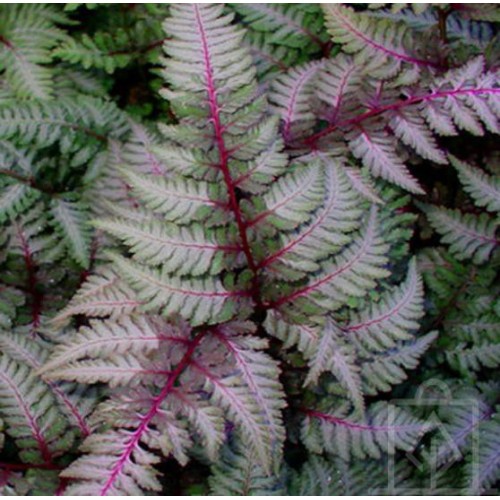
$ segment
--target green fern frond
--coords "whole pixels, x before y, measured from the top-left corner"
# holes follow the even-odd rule
[[[234,495],[252,495],[275,496],[284,494],[284,482],[275,476],[268,476],[263,468],[257,461],[257,457],[250,455],[244,449],[244,444],[239,436],[234,436],[231,443],[224,446],[222,450],[219,463],[212,468],[212,473],[209,480],[210,489],[213,495],[221,495],[225,496]]]
[[[405,491],[412,493],[416,486],[411,479],[412,465],[407,461],[399,460],[390,464],[396,466],[391,471],[392,489],[388,484],[389,474],[387,461],[369,459],[357,460],[347,463],[336,457],[328,457],[328,459],[318,456],[312,455],[303,465],[299,473],[293,476],[288,490],[291,494],[305,496],[319,495],[323,496],[372,495],[403,495]]]
[[[66,34],[57,27],[56,23],[68,24],[68,19],[51,5],[35,4],[30,5],[2,6],[0,10],[0,74],[4,73],[7,82],[15,95],[22,99],[49,99],[53,97],[53,72],[49,65],[53,58],[52,49],[66,39]]]
[[[64,44],[59,45],[53,53],[54,57],[60,58],[62,60],[74,64],[78,63],[85,69],[93,68],[104,69],[107,73],[111,74],[117,69],[125,67],[129,62],[131,58],[129,54],[125,53],[121,54],[117,47],[123,46],[127,47],[128,37],[124,31],[118,31],[113,34],[98,32],[92,37],[84,33],[79,40],[72,38],[66,40]]]
[[[90,264],[90,249],[91,229],[88,225],[88,208],[82,202],[69,199],[56,199],[51,202],[51,214],[53,218],[53,223],[58,233],[66,242],[69,252],[82,268],[88,268]]]
[[[33,144],[39,147],[47,147],[58,143],[63,154],[72,155],[71,165],[79,166],[88,161],[97,151],[101,145],[101,141],[106,141],[108,136],[117,138],[121,137],[129,129],[123,115],[112,103],[96,98],[85,96],[77,96],[56,101],[25,103],[10,107],[4,107],[0,109],[0,137],[7,139],[14,139],[21,144]]]
[[[236,4],[229,4],[243,18],[243,22],[252,30],[264,33],[269,43],[300,49],[307,52],[318,52],[322,47],[324,40],[320,30],[322,23],[321,11],[316,5],[304,4],[300,5],[266,4],[250,4],[246,5]]]

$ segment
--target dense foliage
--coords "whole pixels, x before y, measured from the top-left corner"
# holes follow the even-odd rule
[[[323,4],[2,4],[0,12],[0,495],[264,494],[334,495],[379,493],[482,494],[496,488],[500,476],[499,406],[500,318],[499,248],[500,174],[498,142],[500,107],[498,8],[493,4]]]

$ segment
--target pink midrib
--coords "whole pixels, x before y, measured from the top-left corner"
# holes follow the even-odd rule
[[[337,199],[332,192],[330,196],[330,201],[324,209],[322,213],[308,229],[297,238],[290,242],[288,244],[272,255],[271,255],[258,264],[258,267],[262,269],[266,267],[278,259],[283,255],[289,251],[298,244],[318,227],[327,217],[335,203]]]
[[[478,239],[484,242],[498,246],[500,243],[500,241],[493,237],[489,237],[479,233],[471,231],[462,223],[453,219],[453,218],[448,216],[449,220],[448,223],[457,229],[461,233],[474,239]]]
[[[279,299],[275,302],[268,304],[268,308],[277,308],[283,304],[303,295],[313,290],[349,269],[358,260],[365,251],[371,238],[371,235],[365,238],[358,252],[345,264],[320,280],[316,281],[305,287],[296,291],[290,295]]]
[[[232,354],[236,360],[237,364],[245,375],[248,385],[254,396],[258,401],[263,412],[266,414],[268,423],[272,430],[273,437],[276,438],[277,434],[276,427],[273,423],[272,417],[270,416],[268,407],[261,393],[262,392],[257,384],[254,380],[253,376],[250,370],[248,369],[247,364],[242,358],[238,350],[228,338],[221,332],[217,331],[216,334],[221,341]]]
[[[381,322],[387,319],[396,314],[405,306],[412,296],[415,289],[414,283],[413,286],[409,287],[405,294],[403,298],[396,306],[391,309],[386,313],[371,320],[354,325],[348,326],[346,330],[350,332],[351,331],[356,331],[365,328],[367,328],[373,325]]]
[[[0,375],[9,387],[18,403],[18,406],[23,412],[30,428],[37,443],[43,459],[46,464],[51,464],[53,457],[43,436],[41,430],[36,421],[36,417],[33,417],[30,411],[18,389],[14,381],[13,381],[0,371]]]
[[[143,435],[147,430],[149,425],[160,409],[161,404],[171,392],[178,378],[189,365],[194,352],[207,332],[202,330],[194,339],[175,370],[169,375],[166,383],[158,396],[153,399],[153,403],[147,414],[141,418],[141,422],[137,429],[132,433],[129,443],[117,463],[114,467],[110,476],[100,491],[100,496],[105,496],[123,470],[125,464],[130,458],[135,448],[138,446]]]
[[[416,430],[422,426],[416,425],[386,426],[375,426],[360,424],[346,420],[330,415],[314,410],[305,410],[305,412],[308,416],[323,420],[333,424],[359,430],[374,431],[407,430]]]
[[[84,417],[80,413],[78,409],[71,401],[63,391],[58,387],[56,383],[52,382],[48,382],[48,384],[52,390],[61,400],[65,404],[76,421],[78,426],[85,437],[90,434],[90,429],[86,423]],[[27,351],[23,351],[23,354],[29,362],[33,368],[38,369],[41,367],[40,362]]]
[[[254,9],[269,15],[280,21],[292,26],[309,38],[319,47],[322,48],[323,44],[321,40],[315,35],[301,25],[296,22],[292,19],[287,17],[281,13],[272,9],[271,9],[264,4],[253,4],[252,7]]]
[[[393,56],[398,59],[414,64],[424,66],[428,66],[438,68],[441,66],[437,63],[432,61],[428,61],[409,56],[406,54],[389,49],[369,38],[353,26],[348,18],[346,18],[339,9],[336,13],[343,23],[347,30],[354,34],[357,37],[361,39],[369,45],[383,52],[388,55]]]
[[[286,116],[284,122],[283,134],[286,142],[290,139],[290,131],[299,93],[303,87],[307,84],[308,80],[315,74],[321,64],[312,64],[295,82],[289,102],[287,108]]]
[[[219,153],[219,167],[222,172],[230,200],[230,205],[235,217],[244,252],[249,266],[255,276],[256,274],[256,265],[251,252],[247,236],[245,223],[244,223],[236,195],[234,183],[229,170],[228,161],[228,153],[225,143],[217,99],[217,93],[213,77],[213,72],[207,39],[200,13],[198,4],[193,4],[197,27],[200,37],[202,47],[205,70],[205,77],[209,102],[210,112],[214,128],[215,139]]]
[[[428,95],[416,96],[387,105],[376,108],[355,117],[336,124],[332,125],[321,131],[304,139],[303,142],[307,144],[314,145],[320,139],[338,129],[344,127],[358,124],[370,118],[389,111],[398,109],[413,105],[418,103],[456,95],[469,94],[475,95],[489,93],[500,94],[500,89],[492,88],[469,88],[467,89],[457,89],[446,91],[442,91],[434,92]]]
[[[348,68],[348,69],[341,78],[337,92],[336,101],[332,107],[332,112],[330,113],[329,122],[332,123],[334,122],[340,110],[344,94],[345,87],[347,86],[348,79],[355,69],[354,65]]]

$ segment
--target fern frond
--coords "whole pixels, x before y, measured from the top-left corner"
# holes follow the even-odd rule
[[[360,414],[364,413],[364,404],[363,395],[361,391],[361,384],[360,369],[358,365],[353,346],[348,344],[343,338],[343,332],[331,320],[327,320],[316,348],[309,361],[310,369],[305,380],[305,385],[316,384],[321,373],[328,371],[334,375],[346,392],[348,398],[352,400],[355,408]]]
[[[370,71],[364,66],[358,66],[350,56],[343,55],[338,57],[338,64],[328,63],[318,71],[315,96],[327,108],[316,105],[310,99],[309,108],[316,114],[318,126],[323,119],[328,121],[329,125],[304,138],[298,138],[289,145],[300,151],[308,147],[314,150],[347,154],[346,147],[370,169],[375,176],[380,176],[413,192],[422,193],[421,188],[411,175],[404,163],[408,157],[401,152],[401,144],[411,147],[418,155],[438,163],[446,163],[446,158],[434,139],[436,135],[457,135],[459,128],[481,136],[484,132],[483,124],[490,132],[498,133],[499,100],[498,75],[494,70],[486,71],[484,57],[477,57],[460,67],[450,70],[442,76],[428,75],[418,86],[412,73],[403,73],[404,77],[385,79],[383,83],[369,82]],[[343,7],[331,7],[335,9],[346,9]]]
[[[500,440],[498,431],[500,424],[500,419],[496,413],[490,421],[483,423],[479,429],[479,437],[480,443],[478,460],[471,459],[469,466],[468,475],[470,487],[467,489],[467,493],[475,494],[479,494],[484,492],[495,485],[498,480],[500,473]],[[499,411],[497,406],[496,411]]]
[[[410,264],[406,281],[394,290],[387,291],[377,303],[368,304],[365,308],[351,314],[349,324],[345,327],[347,335],[368,349],[374,351],[392,348],[398,340],[407,340],[412,337],[410,332],[417,329],[424,313],[423,304],[423,287],[422,280],[416,269],[416,263],[413,259]]]
[[[195,326],[205,323],[210,324],[226,321],[232,318],[236,311],[242,308],[236,305],[243,306],[249,302],[248,294],[238,291],[228,290],[218,278],[210,277],[195,279],[179,278],[164,271],[136,264],[116,255],[113,258],[117,271],[122,274],[136,292],[138,299],[141,303],[141,308],[148,311],[158,309],[165,316],[179,314],[188,320]]]
[[[221,495],[225,496],[236,495],[262,495],[267,496],[280,495],[284,494],[284,487],[283,482],[280,478],[273,475],[269,476],[258,462],[257,457],[248,453],[244,447],[244,443],[238,436],[234,436],[231,442],[225,445],[222,450],[219,462],[212,467],[212,474],[209,479],[210,490],[213,495]]]
[[[259,267],[284,279],[287,275],[287,270],[295,280],[307,271],[316,271],[319,267],[319,262],[339,249],[350,241],[348,234],[359,227],[359,220],[362,214],[362,205],[348,178],[344,173],[343,166],[336,161],[323,158],[317,166],[317,175],[321,175],[322,185],[325,189],[322,201],[317,207],[311,221],[298,227],[294,227],[289,231],[280,231],[280,247],[259,263]]]
[[[21,98],[50,99],[53,95],[53,72],[47,65],[53,59],[52,49],[67,38],[65,33],[56,26],[56,22],[62,23],[67,22],[67,18],[49,5],[30,5],[3,6],[0,10],[0,72],[4,72],[6,80],[17,96]]]
[[[205,334],[203,332],[191,340],[185,336],[190,332],[180,330],[177,338],[186,340],[186,344],[181,342],[174,351],[175,355],[181,354],[171,372],[165,373],[161,389],[139,388],[124,394],[120,394],[102,405],[96,417],[103,424],[113,422],[113,428],[108,430],[104,424],[101,431],[88,437],[83,445],[84,455],[63,472],[63,476],[77,479],[66,492],[76,494],[91,493],[102,496],[116,494],[135,494],[147,490],[158,490],[162,487],[157,479],[158,472],[152,467],[159,460],[151,450],[159,450],[166,456],[172,454],[183,463],[187,462],[186,449],[190,444],[189,438],[184,426],[175,416],[169,408],[166,399],[173,397],[175,384],[192,361],[192,357]]]
[[[319,70],[324,63],[323,61],[314,61],[297,68],[293,68],[284,74],[277,77],[273,80],[272,86],[269,98],[274,105],[276,112],[281,115],[283,126],[282,130],[285,142],[290,142],[294,137],[305,135],[305,132],[310,132],[315,120],[315,117],[310,108],[310,101],[314,93],[314,88],[312,84]]]
[[[64,61],[74,64],[80,64],[85,69],[93,68],[102,69],[111,74],[117,69],[126,66],[129,62],[131,58],[130,54],[120,52],[117,48],[121,45],[127,46],[128,37],[126,33],[119,30],[112,35],[108,33],[98,32],[92,37],[84,33],[80,39],[70,38],[56,48],[52,55]]]
[[[0,222],[4,222],[6,219],[11,218],[20,213],[29,209],[40,197],[40,192],[24,184],[18,183],[10,183],[0,181]]]
[[[493,177],[449,154],[449,160],[452,165],[458,172],[459,178],[466,191],[474,200],[475,204],[494,212],[500,212],[500,179]]]
[[[71,165],[76,166],[84,164],[99,150],[101,142],[109,136],[119,138],[128,131],[128,126],[121,111],[112,103],[101,99],[87,96],[80,95],[54,101],[41,101],[29,103],[20,103],[15,106],[8,106],[0,109],[0,137],[7,139],[14,139],[21,144],[34,144],[38,147],[48,147],[58,142],[63,154],[72,154]]]
[[[384,78],[393,76],[400,71],[402,63],[425,67],[435,67],[439,65],[435,62],[430,61],[411,52],[410,48],[412,41],[410,32],[404,23],[392,22],[386,19],[373,19],[365,13],[356,13],[349,7],[338,5],[329,5],[324,8],[326,20],[326,25],[333,41],[342,45],[343,51],[354,55],[356,62],[361,65],[366,65],[367,71]]]
[[[494,403],[498,389],[496,384],[481,384],[480,390],[473,386],[469,386],[455,381],[448,381],[454,390],[453,399],[461,404],[439,406],[439,418],[443,431],[432,438],[430,451],[424,454],[424,460],[439,474],[443,475],[446,482],[446,472],[455,470],[460,474],[451,483],[467,494],[476,494],[483,493],[494,484],[498,477],[499,458],[498,449],[498,408]],[[443,486],[450,488],[450,477],[447,482]]]
[[[299,59],[300,53],[297,49],[293,49],[285,46],[268,43],[267,34],[250,31],[246,33],[244,42],[248,47],[253,59],[257,71],[257,75],[260,81],[271,80],[278,73],[288,70]]]
[[[256,206],[254,210],[258,214],[248,221],[248,227],[261,225],[265,222],[279,229],[291,230],[301,224],[311,220],[312,214],[322,202],[325,192],[325,171],[320,168],[311,168],[303,166],[297,166],[297,168],[291,171],[288,175],[284,175],[273,184],[265,195],[260,199],[255,200]]]
[[[412,472],[410,463],[399,459],[395,465],[395,470],[391,470],[391,477],[394,489],[388,487],[388,474],[386,461],[368,459],[356,460],[347,463],[336,457],[328,457],[328,459],[318,456],[312,455],[304,464],[298,474],[293,476],[291,482],[289,490],[290,494],[305,496],[311,496],[320,495],[324,496],[355,495],[388,495],[403,494],[407,487],[411,493],[414,486],[409,478]]]
[[[92,391],[84,390],[80,387],[67,384],[60,384],[47,382],[61,410],[66,414],[69,423],[79,431],[82,436],[87,436],[90,432],[90,427],[87,418],[94,405],[94,399]],[[41,368],[42,364],[47,361],[48,355],[48,347],[33,339],[27,338],[21,334],[10,334],[2,332],[0,339],[0,345],[2,352],[13,360],[23,365],[27,365],[35,371]]]
[[[438,336],[438,332],[432,331],[411,341],[405,342],[398,342],[396,346],[386,351],[369,355],[365,354],[367,357],[362,360],[361,374],[363,381],[363,392],[367,395],[374,395],[380,392],[385,392],[389,391],[396,385],[408,379],[408,375],[405,370],[411,370],[416,368],[422,356],[436,340]],[[363,352],[361,352],[361,357],[363,357]]]
[[[322,48],[323,40],[319,29],[322,25],[321,12],[317,5],[305,4],[287,5],[281,4],[229,4],[242,17],[245,24],[252,30],[264,33],[269,43],[296,48],[309,52],[317,52]]]
[[[167,166],[160,160],[155,152],[155,148],[158,148],[160,144],[158,134],[146,127],[135,123],[131,123],[131,135],[120,151],[124,163],[134,167],[134,171],[158,176],[167,173]]]
[[[380,458],[381,454],[393,452],[397,449],[412,451],[423,434],[430,430],[430,425],[417,419],[405,410],[383,402],[378,402],[367,408],[365,417],[353,416],[347,418],[343,415],[334,415],[313,410],[308,410],[302,428],[302,438],[309,447],[319,453],[324,450],[348,461],[351,456],[362,459],[367,457]]]
[[[140,317],[134,319],[126,317],[119,321],[110,320],[106,321],[92,321],[89,326],[80,329],[75,339],[55,349],[50,359],[39,372],[41,374],[52,371],[67,363],[95,357],[106,358],[114,357],[115,354],[122,354],[147,353],[158,349],[161,341],[161,336],[158,332],[159,325]],[[161,327],[167,337],[167,325]],[[172,337],[176,336],[172,333]]]
[[[7,433],[15,440],[20,450],[19,454],[22,460],[27,463],[38,464],[51,464],[55,458],[71,448],[74,436],[72,432],[67,428],[67,423],[59,413],[52,394],[48,386],[32,373],[29,367],[12,359],[3,353],[0,357],[0,414],[8,427]]]
[[[320,337],[322,326],[315,324],[300,324],[290,323],[286,321],[279,311],[275,310],[269,310],[264,321],[264,327],[269,334],[279,339],[283,342],[283,349],[289,349],[296,345],[300,351],[309,357],[315,352],[318,341]]]
[[[230,420],[234,422],[240,430],[243,441],[250,455],[255,455],[266,475],[270,475],[277,465],[276,457],[280,456],[281,446],[275,438],[283,439],[282,435],[276,437],[276,430],[281,434],[279,411],[283,406],[279,389],[279,385],[272,381],[268,385],[269,379],[263,375],[276,374],[276,367],[259,366],[260,375],[249,377],[249,369],[240,363],[240,368],[235,375],[230,375],[218,379],[209,374],[203,366],[199,368],[207,379],[205,387],[211,394],[211,403],[223,409]],[[263,412],[261,406],[262,402],[266,405]],[[278,397],[277,401],[273,401],[274,396]],[[261,388],[255,384],[262,384]],[[257,377],[261,379],[256,382]]]
[[[380,133],[381,123],[375,120],[371,123],[368,123],[363,126],[353,130],[348,136],[349,146],[353,154],[363,162],[374,174],[398,185],[412,192],[420,194],[424,193],[415,178],[411,175],[399,156],[396,152],[397,143],[395,138],[386,133]]]
[[[459,259],[471,259],[478,264],[485,262],[500,244],[496,234],[498,227],[498,222],[485,213],[482,213],[478,216],[471,214],[462,214],[460,211],[426,205],[420,205],[426,214],[432,226],[442,237],[443,242],[449,244],[451,253]]]
[[[346,57],[339,55],[335,59],[327,60],[318,75],[315,92],[323,105],[327,106],[327,111],[322,113],[329,123],[335,123],[339,117],[348,112],[352,112],[359,103],[361,99],[359,94],[363,92],[362,81],[362,71],[352,58]]]
[[[268,430],[271,447],[270,456],[280,455],[285,438],[281,411],[286,405],[281,385],[275,376],[280,373],[277,363],[261,350],[268,344],[254,338],[238,336],[231,333],[235,328],[234,322],[229,328],[219,327],[217,335],[234,359],[234,363],[258,405]],[[266,461],[261,465],[267,471]]]
[[[231,421],[245,442],[244,458],[258,457],[266,475],[279,464],[280,449],[284,438],[280,411],[284,406],[282,390],[278,380],[278,366],[263,351],[268,342],[249,335],[254,327],[244,322],[228,324],[201,331],[192,337],[190,329],[181,325],[171,326],[159,319],[151,318],[147,326],[141,317],[123,321],[121,332],[113,322],[98,322],[80,331],[77,337],[55,355],[42,370],[46,377],[64,378],[64,371],[74,380],[93,383],[103,381],[113,386],[122,383],[133,384],[132,375],[138,388],[118,393],[96,410],[94,420],[103,426],[86,440],[82,449],[86,454],[63,472],[63,476],[77,480],[68,491],[75,492],[92,491],[100,494],[127,493],[158,488],[157,473],[151,466],[158,461],[156,449],[166,456],[172,455],[183,465],[188,459],[187,454],[192,445],[188,425],[192,427],[208,446],[208,455],[213,461],[224,438],[224,420]],[[143,371],[133,371],[144,362]],[[127,356],[116,356],[121,352],[127,352]],[[163,385],[159,389],[158,381],[163,379]],[[118,367],[123,369],[123,375],[117,372]],[[110,422],[114,429],[106,430]],[[101,464],[97,474],[96,463]]]
[[[97,222],[96,226],[121,239],[129,247],[136,260],[151,265],[158,265],[163,264],[163,271],[170,273],[175,273],[179,276],[200,276],[206,274],[214,275],[220,274],[223,269],[230,269],[236,263],[241,250],[234,242],[235,236],[227,235],[220,231],[208,231],[203,226],[191,224],[187,229],[173,224],[163,223],[154,219],[146,220],[138,228],[134,221],[116,220],[101,220]]]
[[[51,212],[53,219],[53,223],[58,233],[66,242],[70,253],[82,268],[88,268],[90,263],[90,250],[91,228],[87,225],[88,215],[88,208],[82,202],[69,199],[56,199],[51,202]]]
[[[456,368],[461,371],[467,371],[469,370],[476,371],[480,370],[482,366],[489,368],[497,368],[500,364],[500,343],[492,343],[487,341],[483,341],[478,344],[468,348],[466,344],[460,343],[446,352],[447,358],[451,366]]]
[[[159,491],[161,486],[151,465],[157,461],[151,453],[138,446],[135,435],[131,435],[123,429],[90,435],[80,449],[84,452],[96,449],[93,454],[85,455],[72,463],[66,470],[62,472],[62,476],[72,480],[73,484],[66,490],[66,494],[81,495],[137,495],[142,494],[143,489]],[[141,436],[151,447],[153,444],[150,435],[154,432],[148,428],[148,433],[142,431]],[[122,463],[120,451],[131,448]],[[154,446],[158,448],[158,441],[156,441]]]
[[[376,284],[376,280],[389,276],[385,267],[387,246],[380,236],[377,221],[377,210],[373,207],[362,231],[349,246],[333,259],[324,263],[321,270],[309,280],[307,285],[294,289],[285,295],[281,294],[279,298],[270,303],[273,308],[279,308],[288,312],[294,309],[306,311],[314,306],[331,311],[339,308],[350,297],[362,297]]]
[[[476,390],[470,390],[458,389],[457,394],[465,403],[454,407],[449,407],[444,404],[440,410],[439,415],[441,420],[446,426],[447,435],[450,439],[443,439],[443,436],[436,436],[434,439],[435,448],[432,459],[435,461],[435,465],[440,466],[457,460],[456,450],[466,453],[475,432],[480,425],[491,418],[493,409]]]
[[[79,290],[63,310],[59,311],[57,315],[52,319],[52,324],[56,327],[64,326],[72,316],[80,315],[85,315],[91,317],[103,317],[108,316],[113,319],[117,319],[123,315],[125,316],[131,313],[140,305],[133,290],[109,268],[103,268],[90,275]]]
[[[225,222],[228,216],[219,208],[224,205],[225,201],[219,187],[214,184],[199,183],[189,179],[178,178],[166,179],[158,177],[140,175],[133,172],[126,172],[126,180],[132,189],[133,194],[144,203],[146,207],[160,214],[168,221],[184,224],[194,221],[201,221],[211,216],[221,223]],[[216,211],[217,219],[214,213]]]

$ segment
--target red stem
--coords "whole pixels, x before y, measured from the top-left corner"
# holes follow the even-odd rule
[[[226,147],[223,132],[223,128],[220,117],[220,111],[217,99],[217,92],[213,78],[213,72],[205,30],[203,24],[197,4],[193,4],[195,11],[197,24],[201,39],[205,68],[205,75],[207,87],[211,119],[213,123],[215,139],[219,154],[219,167],[223,174],[225,184],[229,195],[230,207],[234,214],[236,221],[240,238],[242,243],[242,248],[254,277],[252,295],[257,303],[260,303],[258,291],[257,274],[257,267],[251,251],[246,230],[246,224],[243,219],[236,194],[235,185],[230,172],[228,163],[229,153]]]
[[[113,469],[111,475],[100,492],[100,496],[105,496],[114,483],[117,477],[122,473],[125,463],[130,459],[133,452],[136,448],[141,440],[144,433],[148,431],[148,426],[159,411],[162,403],[172,391],[176,382],[185,369],[191,364],[193,355],[200,342],[208,332],[202,331],[192,340],[188,349],[175,369],[170,373],[164,386],[158,396],[154,398],[153,403],[146,415],[141,417],[139,426],[131,434],[131,438],[127,445],[126,449]]]
[[[40,325],[40,317],[42,309],[43,299],[43,295],[36,289],[38,282],[36,274],[36,265],[33,259],[32,253],[27,240],[22,229],[18,225],[17,229],[18,235],[20,240],[27,273],[27,291],[31,298],[31,302],[32,322],[33,326],[32,331],[32,335],[34,335],[36,330]]]
[[[300,411],[310,417],[319,419],[330,423],[334,425],[338,425],[352,429],[364,431],[378,432],[386,432],[392,429],[411,429],[419,426],[410,424],[408,425],[403,424],[401,425],[373,425],[361,424],[343,419],[314,410],[302,408]]]
[[[436,91],[426,95],[409,97],[405,100],[401,100],[393,103],[375,108],[362,114],[339,123],[331,125],[325,129],[304,139],[302,142],[314,148],[318,140],[340,128],[348,126],[356,125],[372,117],[377,116],[385,112],[402,108],[413,105],[418,103],[451,96],[472,94],[474,95],[487,93],[491,93],[495,94],[500,93],[500,89],[494,88],[470,88],[466,89],[457,89],[446,91]]]
[[[14,49],[14,47],[11,43],[11,42],[1,35],[0,36],[0,43],[6,46],[10,49]]]

